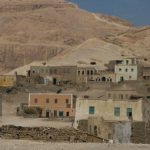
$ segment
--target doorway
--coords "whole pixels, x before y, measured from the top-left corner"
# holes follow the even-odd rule
[[[57,110],[54,110],[54,117],[57,117]]]
[[[69,112],[66,112],[66,116],[69,117]]]
[[[46,111],[46,118],[49,118],[49,111]]]
[[[56,85],[57,83],[57,79],[55,78],[53,78],[53,85]]]
[[[120,82],[123,82],[124,81],[124,77],[122,75],[120,78]]]

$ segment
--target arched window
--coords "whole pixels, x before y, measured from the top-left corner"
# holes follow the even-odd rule
[[[106,77],[102,77],[102,81],[105,82],[106,82]]]
[[[91,74],[90,73],[89,69],[88,71],[87,69],[87,75]]]

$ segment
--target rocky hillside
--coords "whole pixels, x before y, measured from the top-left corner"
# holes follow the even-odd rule
[[[113,17],[105,16],[101,14],[96,14],[90,13],[79,8],[75,5],[71,3],[67,2],[63,0],[0,0],[0,58],[0,71],[4,72],[9,71],[13,69],[30,63],[33,61],[37,61],[48,60],[62,51],[71,49],[81,44],[89,39],[96,38],[100,39],[102,38],[106,38],[110,36],[115,36],[123,33],[132,28],[131,24],[126,21]]]

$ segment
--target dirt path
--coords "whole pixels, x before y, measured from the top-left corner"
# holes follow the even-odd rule
[[[78,144],[60,143],[55,143],[37,142],[32,141],[16,140],[1,140],[0,138],[0,143],[1,147],[0,150],[34,150],[68,150],[150,150],[150,145],[141,145],[128,144],[118,145],[112,144],[114,145],[106,144],[96,144],[86,143]]]

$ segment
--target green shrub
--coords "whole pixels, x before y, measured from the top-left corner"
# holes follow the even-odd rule
[[[27,114],[31,114],[29,115],[36,114],[41,114],[42,113],[42,109],[38,107],[27,107],[25,108],[24,109],[24,113]]]

